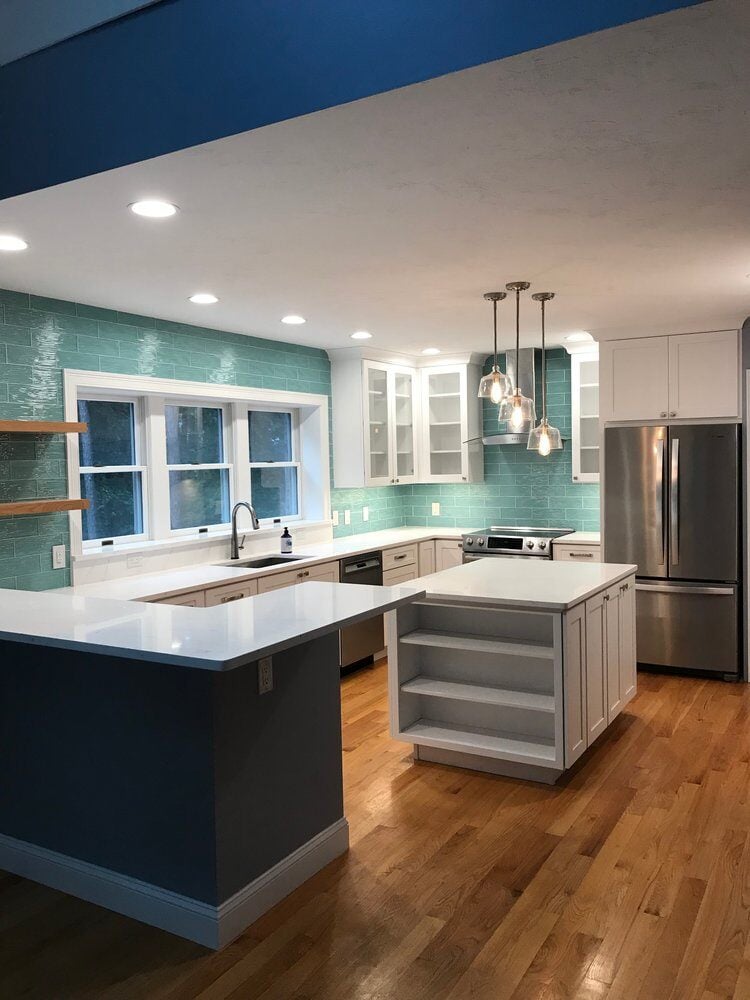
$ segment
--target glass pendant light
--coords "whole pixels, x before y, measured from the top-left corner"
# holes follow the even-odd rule
[[[542,357],[541,377],[542,381],[542,418],[539,425],[530,431],[527,445],[527,449],[537,451],[541,456],[546,457],[554,450],[562,450],[562,442],[559,429],[549,425],[546,410],[546,353],[545,330],[545,304],[554,297],[555,293],[549,292],[534,293],[531,298],[541,303]]]
[[[499,422],[506,423],[511,431],[520,432],[526,424],[535,422],[536,416],[534,404],[532,399],[523,395],[520,389],[519,369],[520,365],[520,293],[530,288],[530,282],[518,281],[506,283],[506,290],[515,292],[516,300],[516,385],[513,391],[504,398],[500,406],[498,416]]]
[[[478,393],[479,398],[488,399],[493,403],[499,405],[502,401],[512,390],[511,380],[500,369],[498,362],[497,339],[497,302],[506,299],[506,292],[488,292],[483,294],[484,299],[493,303],[494,338],[493,363],[490,373],[483,376],[480,381]]]

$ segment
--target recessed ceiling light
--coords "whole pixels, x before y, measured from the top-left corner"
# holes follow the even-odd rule
[[[24,250],[28,248],[28,243],[19,237],[7,234],[0,234],[0,251],[15,252]]]
[[[299,315],[295,314],[290,314],[282,317],[281,322],[288,325],[301,325],[306,322],[305,318]]]
[[[441,353],[440,349],[433,347],[429,347],[422,350],[422,355],[437,355]]]
[[[204,305],[217,303],[219,298],[211,293],[197,293],[189,297],[189,299],[192,303]]]
[[[361,330],[360,331],[356,331],[350,335],[351,339],[360,340],[372,339],[372,335],[369,331]]]
[[[590,333],[583,331],[579,331],[570,334],[564,337],[564,340],[571,343],[576,342],[592,341],[593,339]]]
[[[166,218],[175,215],[178,210],[177,206],[165,201],[154,199],[147,199],[133,203],[129,207],[132,212],[140,216],[151,218]]]

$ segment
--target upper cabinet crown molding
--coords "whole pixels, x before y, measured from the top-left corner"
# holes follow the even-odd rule
[[[365,345],[340,348],[330,348],[326,350],[332,364],[348,359],[369,360],[419,369],[435,366],[469,364],[482,366],[487,358],[488,354],[479,352],[460,352],[436,356],[432,355],[424,356],[401,353]]]
[[[601,342],[600,348],[600,417],[602,422],[613,421],[681,419],[740,419],[740,338],[737,329],[713,332],[683,334]]]

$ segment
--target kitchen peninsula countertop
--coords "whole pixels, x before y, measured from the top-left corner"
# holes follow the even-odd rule
[[[309,582],[302,586],[286,588],[259,595],[251,599],[209,608],[195,608],[94,597],[57,592],[0,591],[0,639],[47,647],[96,653],[155,663],[165,663],[216,671],[226,671],[334,631],[339,628],[398,607],[424,595],[424,589],[413,585],[397,587],[351,586],[337,583]]]

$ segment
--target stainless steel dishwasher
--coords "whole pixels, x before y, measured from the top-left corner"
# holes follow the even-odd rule
[[[372,662],[373,656],[384,648],[384,637],[383,616],[381,615],[346,627],[340,630],[340,663],[342,670],[360,664]],[[362,584],[383,586],[382,555],[381,551],[375,551],[340,560],[340,582],[348,584]]]

